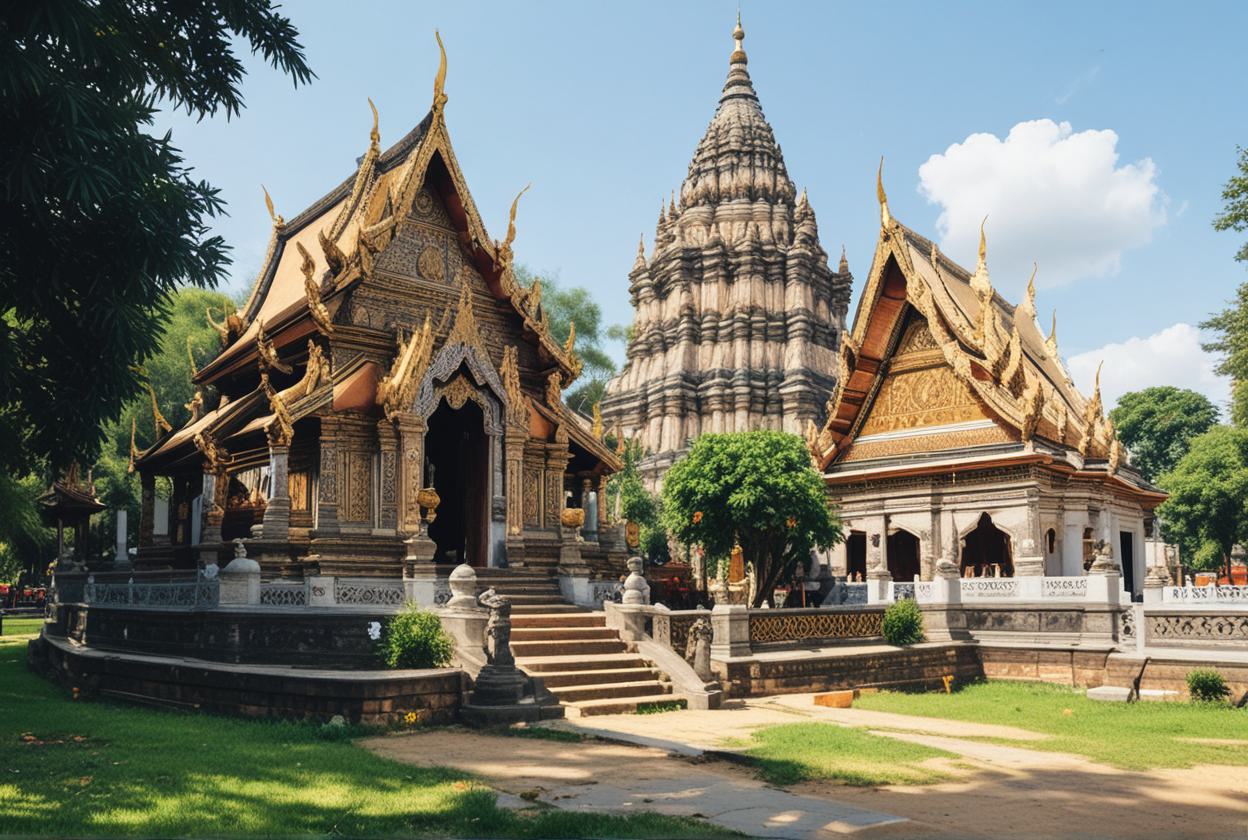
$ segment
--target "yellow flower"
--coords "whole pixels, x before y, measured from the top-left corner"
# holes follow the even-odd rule
[[[405,722],[409,725],[415,725],[418,719],[417,713],[413,712],[408,712],[404,717]]]
[[[795,517],[789,516],[786,523],[789,529],[792,529],[796,527],[797,521]]]

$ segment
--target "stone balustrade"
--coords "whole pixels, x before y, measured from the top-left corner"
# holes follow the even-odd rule
[[[1162,588],[1162,602],[1171,605],[1243,604],[1248,606],[1248,586],[1240,585],[1211,585],[1202,587],[1188,586],[1166,586]]]

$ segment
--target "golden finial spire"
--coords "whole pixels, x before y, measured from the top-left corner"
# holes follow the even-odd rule
[[[594,437],[599,440],[602,440],[604,433],[603,419],[601,412],[601,401],[593,403],[592,412],[593,420],[591,430]]]
[[[1033,263],[1033,270],[1029,279],[1024,300],[1019,309],[1028,317],[1034,318],[1036,314],[1035,303],[1035,279],[1038,269],[1038,263]]]
[[[370,132],[370,144],[374,147],[379,147],[379,117],[378,110],[370,96],[367,100],[372,113],[373,121],[372,128]]]
[[[1050,333],[1046,340],[1046,348],[1052,358],[1057,358],[1056,320],[1056,310],[1053,310],[1052,316]]]
[[[280,227],[284,225],[284,218],[275,212],[274,204],[266,187],[262,184],[266,206],[269,214],[275,227]]]
[[[992,286],[986,262],[986,240],[985,227],[987,215],[981,222],[977,263],[976,268],[970,280],[971,287],[982,297],[990,298],[992,294]]]
[[[574,350],[576,334],[575,321],[573,320],[569,322],[569,334],[564,347],[565,354],[571,355]]]
[[[882,180],[882,170],[885,157],[881,156],[879,167],[877,171],[877,198],[879,202],[881,210],[881,226],[887,228],[891,221],[891,216],[889,210],[885,191]]]
[[[497,249],[500,261],[505,265],[510,265],[513,257],[512,247],[516,234],[515,222],[519,200],[531,186],[531,182],[523,188],[514,199],[510,208],[508,226],[505,239]]]
[[[435,29],[435,37],[439,46],[440,56],[439,68],[434,81],[434,93],[432,109],[435,115],[440,115],[448,99],[444,92],[444,87],[447,70],[447,61],[445,49],[439,32]]]
[[[743,41],[745,36],[745,32],[742,25],[740,9],[738,8],[736,24],[732,34],[734,45],[730,60],[736,61],[739,58],[745,58],[745,53],[743,47]]]

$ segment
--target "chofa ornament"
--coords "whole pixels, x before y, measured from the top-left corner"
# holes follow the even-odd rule
[[[565,508],[560,515],[560,520],[563,526],[569,528],[579,528],[583,527],[585,520],[585,511],[581,508]]]

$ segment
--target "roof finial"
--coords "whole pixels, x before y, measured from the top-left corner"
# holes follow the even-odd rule
[[[1038,263],[1033,263],[1033,270],[1029,279],[1027,287],[1024,301],[1019,308],[1027,315],[1034,319],[1036,313],[1035,304],[1035,278],[1038,271]]]
[[[448,99],[444,92],[444,86],[447,70],[447,62],[446,53],[439,32],[435,28],[435,37],[439,46],[440,56],[439,68],[434,81],[434,93],[432,109],[435,115],[440,115]]]
[[[267,209],[275,227],[280,227],[284,225],[284,218],[280,215],[275,213],[274,204],[266,188],[262,183],[262,188]]]
[[[887,228],[891,221],[891,217],[887,202],[887,198],[882,181],[882,170],[885,157],[881,156],[879,167],[877,174],[877,196],[881,209],[881,226]]]
[[[970,286],[981,296],[992,297],[992,286],[986,262],[986,240],[985,227],[987,216],[985,216],[980,227],[980,238],[977,263],[976,269],[970,279]]]
[[[378,111],[370,96],[368,103],[372,112],[373,119],[373,123],[370,135],[370,144],[374,147],[379,146],[379,116]]]
[[[1057,358],[1056,320],[1056,310],[1054,309],[1052,315],[1051,328],[1050,333],[1045,343],[1050,356],[1055,359]]]
[[[843,243],[838,272],[843,275],[849,272],[845,245]]]
[[[634,265],[634,269],[645,267],[646,263],[645,259],[644,240],[644,233],[640,235],[637,256]]]
[[[738,9],[736,25],[733,31],[732,36],[734,40],[734,48],[729,60],[733,62],[746,60],[746,55],[743,48],[743,42],[745,34],[741,21],[740,9]]]
[[[513,257],[512,245],[515,239],[516,233],[515,219],[519,200],[531,186],[531,182],[521,190],[513,200],[509,213],[508,229],[504,241],[498,245],[497,250],[501,262],[506,265],[510,265]]]

